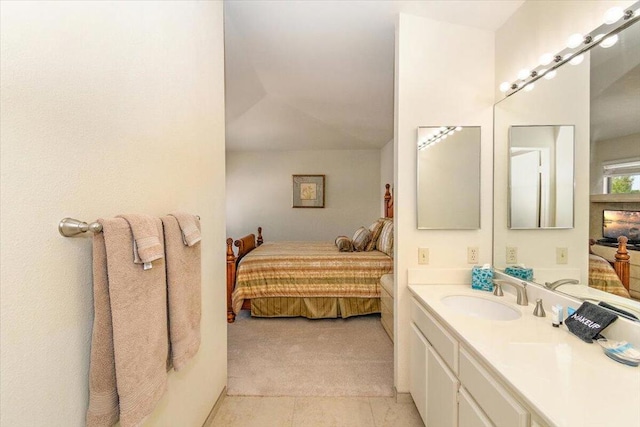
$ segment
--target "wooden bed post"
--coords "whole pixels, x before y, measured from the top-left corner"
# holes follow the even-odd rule
[[[385,185],[384,206],[384,214],[385,218],[392,218],[393,216],[393,198],[390,191],[390,184],[386,183]]]
[[[624,287],[629,291],[630,281],[630,262],[629,264],[630,255],[628,254],[627,247],[628,238],[624,236],[620,236],[618,239],[618,247],[617,251],[615,255],[614,268]]]
[[[262,227],[258,227],[257,245],[258,246],[262,245],[263,243],[263,238],[261,232],[262,234]]]
[[[228,323],[233,323],[235,320],[235,315],[232,308],[232,295],[234,288],[235,284],[236,266],[236,258],[234,254],[232,246],[233,242],[233,239],[229,238],[226,241],[227,246],[226,261],[227,265],[226,269],[227,299],[227,319]]]

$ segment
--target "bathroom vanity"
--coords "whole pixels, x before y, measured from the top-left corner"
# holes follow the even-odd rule
[[[408,285],[412,294],[411,309],[410,356],[410,392],[426,427],[525,426],[602,426],[611,425],[640,426],[640,369],[619,364],[607,358],[597,343],[588,344],[573,335],[563,326],[554,329],[551,324],[551,317],[533,317],[534,305],[518,306],[514,295],[507,293],[499,299],[488,292],[473,290],[469,285]],[[488,306],[487,315],[504,310],[505,315],[498,320],[486,318],[481,309],[465,311],[466,300]],[[461,305],[450,305],[451,296],[458,296],[453,301],[462,301]],[[495,310],[495,303],[505,306],[503,310]]]

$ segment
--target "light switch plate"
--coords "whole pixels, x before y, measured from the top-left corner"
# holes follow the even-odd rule
[[[418,263],[424,265],[429,264],[429,249],[427,248],[419,248],[418,251]]]
[[[556,263],[559,264],[567,264],[568,262],[568,248],[562,247],[557,247],[556,250]]]

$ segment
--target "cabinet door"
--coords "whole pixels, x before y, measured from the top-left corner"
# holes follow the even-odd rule
[[[459,394],[459,427],[491,427],[495,426],[491,422],[473,400],[464,387],[460,387]]]
[[[410,374],[409,389],[415,404],[422,419],[426,423],[427,387],[427,350],[429,346],[428,342],[416,327],[415,324],[411,323],[410,340]]]
[[[430,427],[457,427],[458,419],[457,393],[460,384],[457,378],[451,371],[439,355],[435,352],[434,348],[429,346],[427,349],[428,353],[427,370],[427,420],[425,424]]]

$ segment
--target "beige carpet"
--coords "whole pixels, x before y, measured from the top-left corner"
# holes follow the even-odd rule
[[[302,318],[250,318],[246,311],[228,326],[228,394],[250,396],[393,396],[393,344],[382,327],[379,315],[362,316],[346,319],[332,319],[310,320]]]

